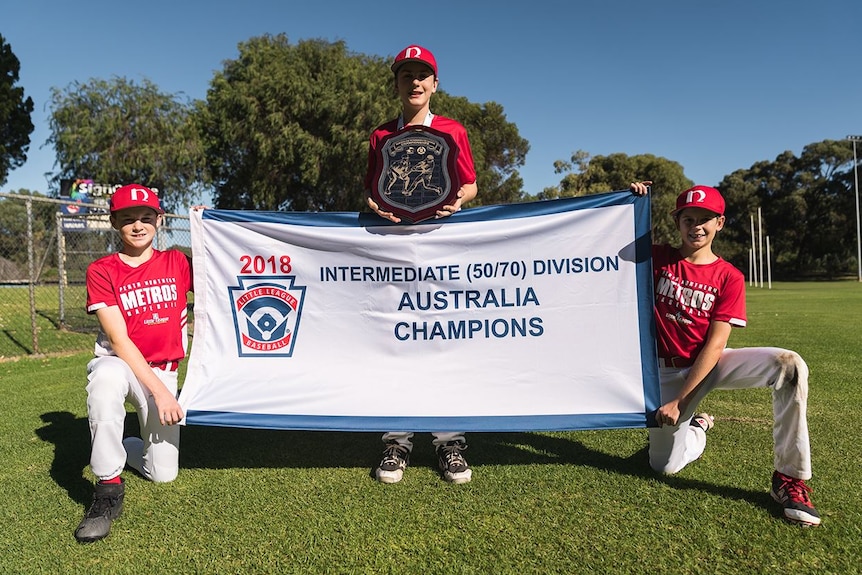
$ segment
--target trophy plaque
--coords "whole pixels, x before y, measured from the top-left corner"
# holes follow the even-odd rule
[[[378,147],[377,170],[371,192],[372,197],[381,210],[389,211],[409,223],[417,223],[434,216],[442,206],[453,204],[457,199],[457,193],[460,188],[456,168],[458,147],[450,135],[430,127],[418,125],[409,127],[383,138]]]

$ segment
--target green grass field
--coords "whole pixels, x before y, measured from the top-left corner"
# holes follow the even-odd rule
[[[0,363],[0,520],[0,573],[94,573],[117,574],[208,573],[465,573],[488,574],[531,573],[721,573],[842,574],[862,572],[862,516],[859,499],[859,477],[862,382],[858,369],[862,337],[862,285],[855,282],[779,283],[770,290],[749,287],[749,328],[735,331],[730,345],[775,345],[797,350],[807,359],[812,372],[809,411],[814,467],[813,498],[824,519],[821,528],[804,529],[785,523],[767,492],[772,469],[771,404],[768,390],[713,392],[701,406],[717,417],[705,455],[673,478],[651,473],[647,462],[645,429],[551,433],[472,433],[466,455],[475,472],[471,484],[449,486],[436,475],[429,434],[419,434],[411,466],[399,485],[378,485],[369,474],[381,451],[380,434],[271,431],[184,427],[180,476],[171,484],[152,484],[128,472],[125,511],[106,540],[89,545],[77,544],[72,535],[92,495],[83,370],[89,353]],[[128,416],[127,429],[136,430],[135,416]]]
[[[86,292],[82,285],[67,286],[63,292],[64,308],[61,314],[59,288],[55,285],[35,286],[32,319],[30,313],[30,293],[27,285],[0,288],[0,360],[33,354],[38,355],[65,353],[71,350],[91,349],[98,324],[94,316],[86,316]],[[34,320],[36,328],[35,341],[32,326]],[[63,323],[67,329],[57,329]]]

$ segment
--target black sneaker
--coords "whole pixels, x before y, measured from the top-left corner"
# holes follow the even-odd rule
[[[407,447],[403,446],[396,442],[389,442],[386,445],[382,459],[375,471],[376,479],[381,482],[391,484],[401,481],[404,471],[408,465],[410,453]]]
[[[101,540],[109,534],[112,521],[118,518],[122,513],[124,494],[124,482],[121,478],[121,484],[96,484],[92,503],[75,532],[75,537],[78,542],[87,543]]]
[[[809,495],[812,490],[803,480],[784,475],[777,471],[773,471],[771,495],[775,501],[783,506],[785,519],[798,525],[807,527],[820,525],[821,521],[819,514],[814,507]]]
[[[445,480],[455,484],[461,484],[469,482],[472,476],[472,472],[461,452],[467,448],[466,443],[459,441],[451,441],[443,445],[437,447],[438,464],[441,472]]]

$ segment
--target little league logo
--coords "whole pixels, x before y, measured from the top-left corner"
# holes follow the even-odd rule
[[[371,188],[372,197],[383,209],[411,222],[415,223],[434,216],[440,207],[454,203],[460,186],[455,168],[458,149],[450,135],[427,126],[411,126],[403,130],[385,137],[378,148],[378,172],[374,175],[376,184]]]
[[[258,356],[292,356],[301,315],[301,310],[306,288],[294,286],[294,276],[238,277],[239,285],[228,289],[234,321],[239,357]]]

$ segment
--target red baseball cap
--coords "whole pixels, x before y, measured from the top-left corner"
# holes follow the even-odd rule
[[[692,207],[702,208],[713,212],[719,215],[724,215],[725,209],[725,200],[717,189],[705,186],[697,185],[681,193],[676,200],[676,209],[670,213],[674,216],[684,209]]]
[[[143,206],[151,208],[160,214],[165,213],[160,204],[160,201],[156,192],[140,184],[128,184],[117,189],[111,197],[109,201],[110,211],[115,212],[124,209],[134,207]]]
[[[411,61],[423,63],[431,68],[436,77],[438,74],[436,60],[431,51],[417,45],[410,45],[402,50],[396,57],[391,67],[392,72],[397,74],[397,69],[403,64]]]

